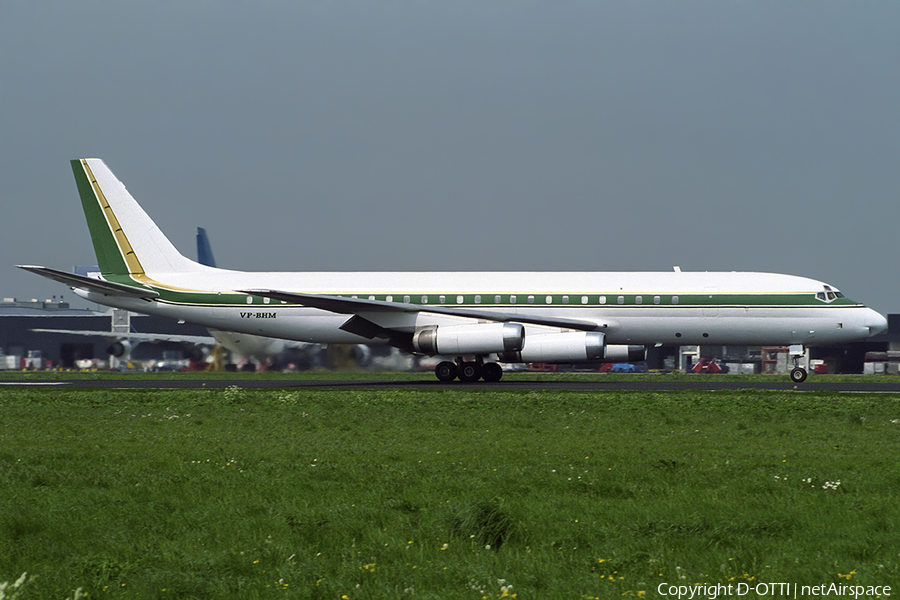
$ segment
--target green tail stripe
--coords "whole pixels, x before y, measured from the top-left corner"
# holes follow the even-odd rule
[[[128,269],[119,248],[107,222],[88,176],[88,171],[81,160],[70,160],[97,259],[102,275],[107,275],[128,273]]]

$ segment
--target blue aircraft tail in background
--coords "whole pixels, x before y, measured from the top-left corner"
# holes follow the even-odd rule
[[[215,267],[216,265],[209,240],[205,229],[201,227],[197,227],[197,255],[199,263],[211,267]]]

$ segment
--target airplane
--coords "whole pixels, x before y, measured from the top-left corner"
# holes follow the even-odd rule
[[[805,380],[808,373],[796,362],[804,347],[858,341],[887,330],[885,316],[845,297],[833,285],[792,275],[748,272],[587,272],[246,272],[201,265],[181,254],[100,158],[70,161],[101,271],[82,276],[40,266],[19,265],[23,269],[68,285],[77,295],[95,303],[197,323],[210,328],[308,342],[334,344],[385,343],[421,355],[454,357],[435,366],[435,374],[441,382],[500,381],[503,370],[498,362],[631,362],[645,359],[647,345],[789,345],[795,362],[790,377],[797,384]]]
[[[109,344],[106,351],[110,358],[110,367],[115,368],[131,360],[131,353],[136,346],[143,343],[158,344],[168,342],[180,344],[193,355],[202,346],[214,346],[218,340],[213,336],[200,336],[176,334],[154,333],[140,333],[131,331],[127,328],[119,331],[114,323],[108,331],[98,330],[80,330],[41,328],[32,328],[31,331],[39,333],[49,333],[59,335],[86,336],[96,336],[106,338]],[[112,323],[122,316],[114,314],[111,318]],[[126,320],[128,315],[123,315]]]

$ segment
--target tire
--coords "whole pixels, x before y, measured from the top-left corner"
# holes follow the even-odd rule
[[[790,375],[791,380],[795,383],[801,383],[807,379],[807,373],[805,369],[798,367],[791,370]]]
[[[481,375],[483,380],[487,382],[498,382],[502,378],[503,372],[502,367],[496,363],[485,363],[482,367],[482,371]]]
[[[461,381],[466,382],[476,382],[481,376],[482,368],[477,362],[463,362],[459,368],[458,376]]]
[[[438,380],[442,382],[452,382],[457,376],[458,372],[457,367],[453,362],[443,361],[438,364],[435,368],[435,374]]]

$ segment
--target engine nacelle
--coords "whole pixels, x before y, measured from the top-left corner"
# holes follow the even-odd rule
[[[603,360],[605,351],[605,334],[598,332],[567,332],[560,333],[537,335],[530,335],[526,338],[524,347],[518,352],[502,353],[499,358],[501,362],[579,362]]]
[[[120,340],[112,343],[107,349],[107,354],[115,357],[120,358],[130,352],[132,348],[131,343],[127,340]]]
[[[605,345],[605,333],[597,332],[567,332],[553,334],[529,335],[526,339],[522,351],[503,353],[499,355],[500,362],[531,362],[572,363],[597,361],[616,362],[638,362],[646,359],[646,349],[642,346],[630,345]]]
[[[647,351],[644,346],[636,345],[607,345],[604,360],[608,362],[616,363],[635,362],[645,361],[647,356]]]
[[[433,326],[420,329],[413,336],[412,345],[416,351],[430,355],[449,355],[486,354],[516,352],[522,349],[525,337],[524,326],[516,323],[485,323],[479,324],[444,326]]]

